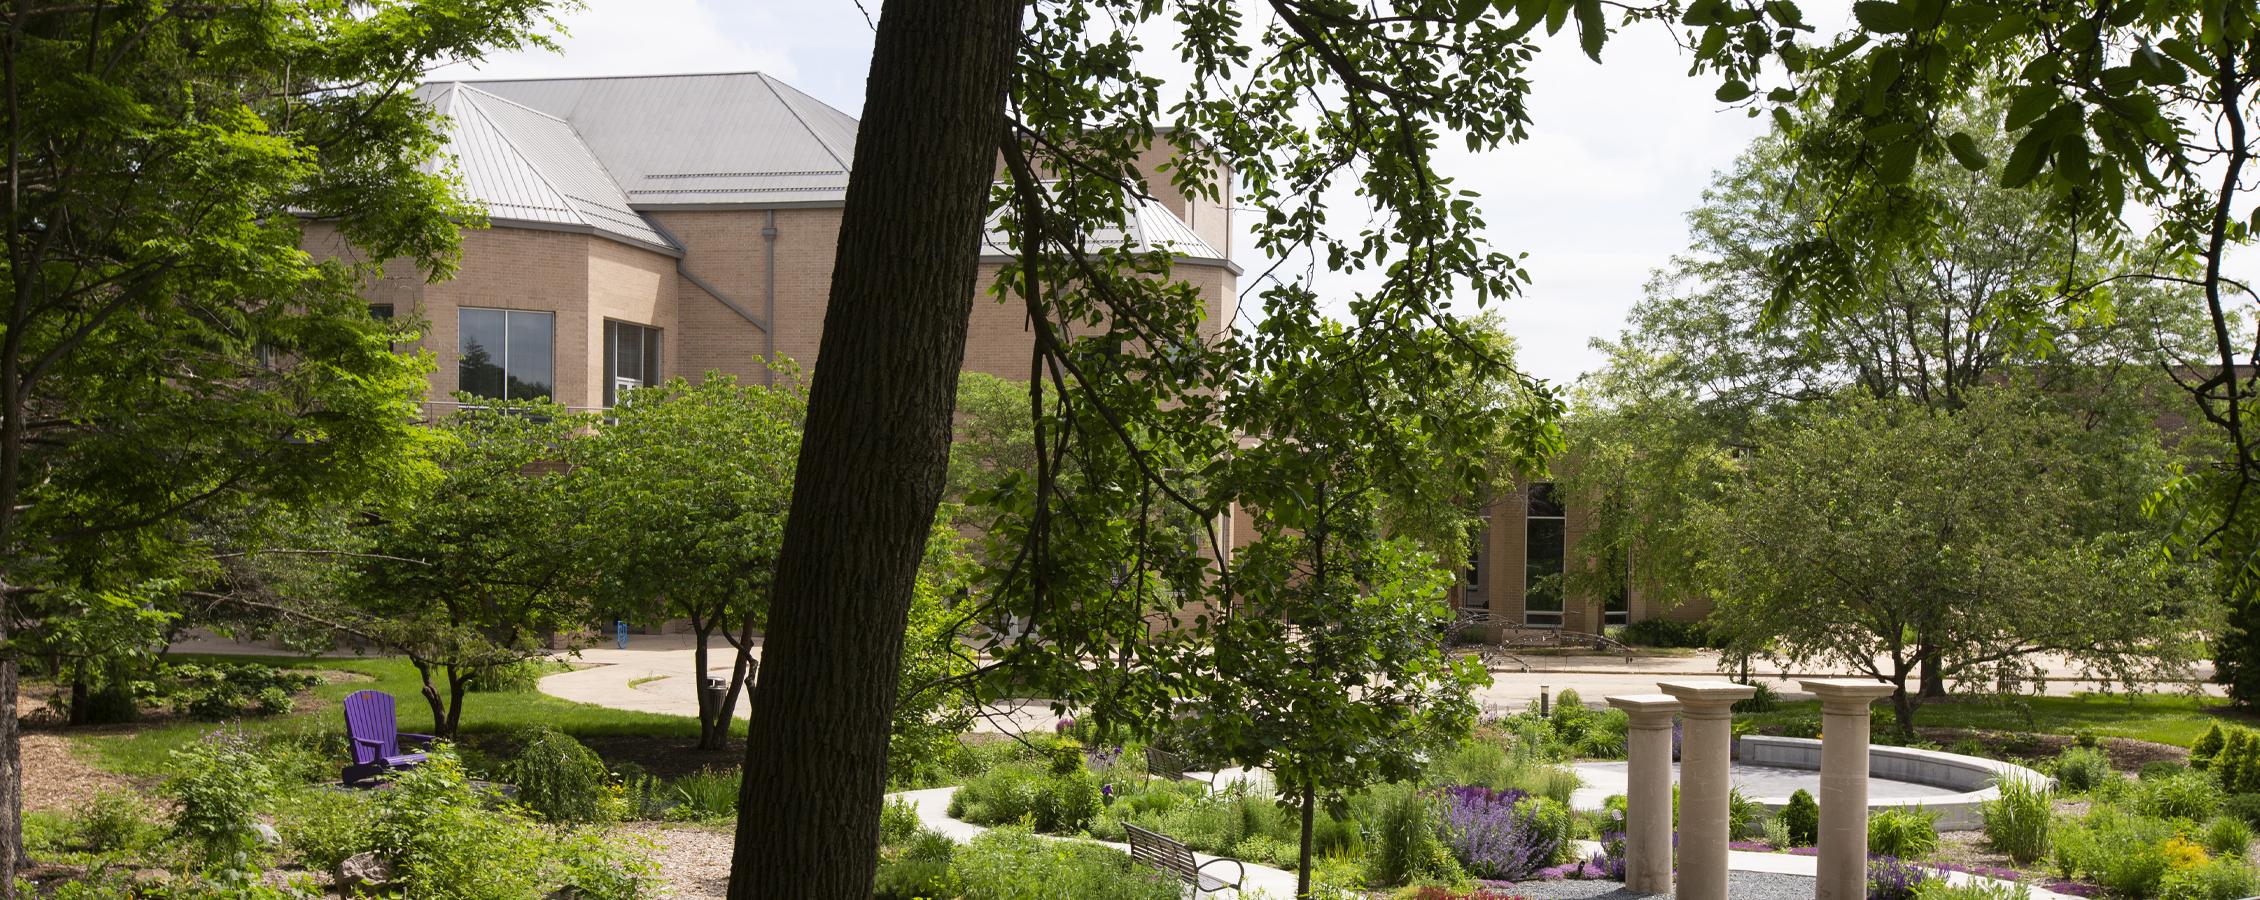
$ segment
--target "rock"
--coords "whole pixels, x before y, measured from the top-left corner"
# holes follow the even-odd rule
[[[335,884],[339,889],[349,891],[352,887],[383,885],[391,880],[390,864],[376,853],[372,851],[353,855],[340,862],[336,872]]]
[[[279,846],[282,842],[281,837],[274,827],[265,823],[254,823],[252,827],[259,845],[266,846]]]

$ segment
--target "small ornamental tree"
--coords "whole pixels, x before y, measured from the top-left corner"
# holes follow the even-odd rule
[[[625,618],[652,616],[688,618],[695,636],[695,677],[686,689],[698,692],[701,749],[723,748],[736,703],[753,673],[753,636],[766,617],[775,558],[789,505],[806,399],[799,381],[788,370],[771,386],[741,384],[732,377],[711,372],[697,386],[680,379],[626,393],[603,426],[570,444],[569,501],[578,514],[575,543],[590,551],[584,559],[601,610],[617,611]],[[730,644],[730,676],[721,697],[703,690],[701,682],[711,668],[710,644],[717,632]]]
[[[1713,549],[1700,568],[1704,585],[1719,602],[1714,615],[1747,651],[1770,648],[1793,661],[1841,667],[1891,683],[1898,732],[1912,737],[1923,666],[1934,663],[1948,679],[2010,691],[2037,675],[2030,660],[2046,653],[2069,658],[2098,680],[2125,684],[2182,670],[2198,648],[2185,631],[2205,619],[2202,569],[2157,565],[2161,528],[2140,515],[2141,483],[2165,477],[2155,430],[2088,430],[2082,420],[2051,411],[2029,391],[2008,387],[1971,392],[1964,408],[1952,414],[1906,402],[1849,397],[1764,438],[1742,477],[1699,514]]]
[[[434,457],[442,476],[398,511],[378,514],[368,529],[370,550],[353,557],[358,567],[348,592],[359,621],[352,631],[406,656],[422,676],[422,692],[433,714],[435,736],[452,737],[457,731],[470,681],[478,672],[548,653],[551,636],[584,624],[588,611],[584,563],[593,536],[574,527],[577,516],[569,501],[563,456],[568,442],[594,422],[550,402],[482,400],[440,421]]]

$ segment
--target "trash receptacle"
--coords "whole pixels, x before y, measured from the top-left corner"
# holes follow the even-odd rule
[[[701,688],[704,695],[702,706],[710,709],[719,706],[726,698],[727,680],[721,677],[709,676],[703,680]]]

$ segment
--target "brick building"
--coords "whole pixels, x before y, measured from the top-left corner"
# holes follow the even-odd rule
[[[420,343],[439,363],[426,398],[435,415],[453,406],[458,391],[477,397],[542,397],[579,410],[609,407],[620,389],[715,371],[763,381],[771,355],[786,355],[814,373],[857,124],[853,118],[761,73],[457,81],[429,83],[419,93],[447,118],[445,148],[470,197],[486,208],[490,227],[465,232],[460,272],[436,285],[408,264],[393,261],[368,296],[377,315],[417,316],[426,323]],[[1490,504],[1487,535],[1454,596],[1456,604],[1488,608],[1503,623],[1587,630],[1650,614],[1637,595],[1604,617],[1604,603],[1544,589],[1581,529],[1539,485]],[[1228,182],[1220,202],[1183,196],[1164,178],[1155,177],[1126,234],[1094,234],[1093,241],[1169,249],[1177,258],[1174,275],[1201,288],[1211,337],[1235,318],[1239,267],[1231,262],[1233,234]],[[976,299],[964,368],[1010,378],[1026,377],[1032,344],[1023,315],[1013,304]],[[350,253],[322,224],[307,227],[310,251]],[[978,290],[985,290],[1004,257],[985,251]],[[1166,142],[1141,162],[1153,174],[1169,152]]]
[[[369,298],[378,315],[418,315],[427,323],[421,345],[438,359],[427,400],[442,411],[459,391],[479,397],[549,397],[573,409],[607,408],[621,388],[716,371],[762,381],[772,354],[790,357],[810,373],[821,366],[818,350],[857,121],[762,73],[440,82],[419,91],[447,120],[445,154],[452,157],[468,195],[486,208],[491,227],[465,233],[460,273],[433,285],[411,266],[391,264]],[[1178,257],[1177,274],[1202,288],[1212,334],[1233,318],[1239,270],[1232,262],[1229,205],[1184,197],[1158,176],[1125,235],[1096,235],[1093,240],[1169,249]],[[1025,377],[1033,340],[1017,307],[984,299],[975,303],[964,367],[1005,377]],[[318,224],[309,228],[310,250],[345,252]],[[989,253],[978,284],[985,288],[1004,257]],[[1165,161],[1166,145],[1152,152],[1148,172]]]

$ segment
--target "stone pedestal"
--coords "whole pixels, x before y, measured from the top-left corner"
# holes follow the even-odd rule
[[[1818,696],[1823,706],[1821,771],[1817,900],[1862,900],[1866,895],[1869,754],[1871,703],[1892,693],[1891,685],[1862,679],[1826,679],[1800,681],[1801,688]]]
[[[1723,680],[1658,682],[1661,690],[1682,703],[1683,730],[1680,755],[1679,900],[1723,900],[1727,897],[1730,773],[1732,751],[1731,706],[1736,701],[1753,697],[1754,687]]]
[[[1674,717],[1682,704],[1665,693],[1607,697],[1609,704],[1628,713],[1627,755],[1628,783],[1624,846],[1627,888],[1635,893],[1662,894],[1672,891],[1673,854],[1672,839],[1672,734]]]

